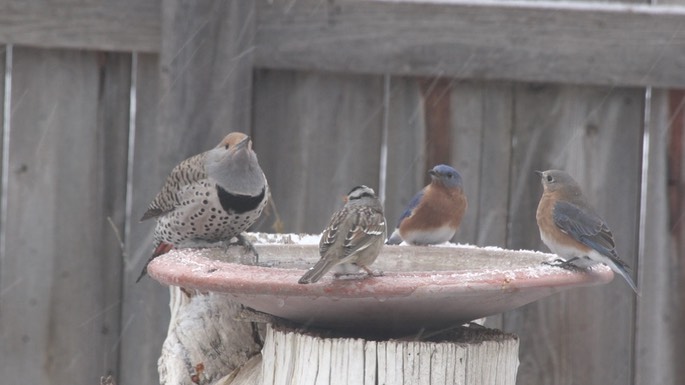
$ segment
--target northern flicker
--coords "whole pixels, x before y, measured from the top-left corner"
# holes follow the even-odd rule
[[[364,270],[370,275],[375,274],[368,268],[376,259],[383,247],[386,235],[386,225],[382,205],[375,194],[374,190],[364,185],[354,187],[348,194],[345,206],[333,214],[329,224],[323,231],[319,245],[320,260],[299,279],[299,284],[307,284],[317,282],[322,276],[335,267],[338,273],[347,274],[358,272],[360,268]]]
[[[259,165],[249,137],[242,133],[235,132],[227,135],[215,148],[184,160],[172,170],[161,190],[150,204],[140,221],[156,218],[157,222],[154,232],[154,251],[137,280],[138,281],[146,274],[148,262],[174,248],[196,246],[200,244],[227,241],[236,236],[240,241],[247,242],[240,234],[246,230],[258,219],[267,203],[269,192],[265,176]]]

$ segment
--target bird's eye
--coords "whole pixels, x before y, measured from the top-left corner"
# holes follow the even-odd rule
[[[546,178],[549,183],[554,182],[554,178],[550,175],[549,174]]]

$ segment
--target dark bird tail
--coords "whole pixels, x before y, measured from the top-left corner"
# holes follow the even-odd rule
[[[625,263],[621,260],[617,258],[608,258],[607,262],[612,270],[622,276],[623,278],[638,296],[640,295],[636,285],[632,278],[630,274],[630,267]]]
[[[147,267],[151,261],[157,257],[170,251],[173,247],[173,245],[163,242],[161,242],[155,249],[152,255],[145,264],[145,265],[139,276],[136,280],[137,284],[147,273]]]
[[[322,258],[299,279],[298,283],[303,284],[315,283],[325,274],[335,266],[338,258]]]

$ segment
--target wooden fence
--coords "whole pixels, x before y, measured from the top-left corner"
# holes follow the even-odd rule
[[[490,324],[521,336],[520,384],[679,384],[685,382],[682,358],[685,354],[685,260],[683,139],[685,70],[685,6],[499,1],[353,0],[207,0],[41,1],[3,0],[0,4],[0,74],[3,123],[0,204],[0,379],[6,384],[92,384],[112,372],[120,385],[157,383],[156,361],[168,326],[168,291],[150,279],[133,283],[150,252],[152,223],[137,221],[173,165],[188,156],[214,146],[227,131],[249,131],[272,189],[283,232],[319,232],[350,186],[364,182],[383,192],[388,220],[394,222],[411,195],[425,183],[427,167],[439,162],[448,162],[463,172],[470,208],[456,242],[544,250],[533,218],[541,187],[532,169],[564,168],[575,176],[615,232],[619,252],[636,271],[642,297],[635,297],[620,279],[609,285],[566,292],[490,320]],[[260,222],[258,230],[275,231],[273,210]]]

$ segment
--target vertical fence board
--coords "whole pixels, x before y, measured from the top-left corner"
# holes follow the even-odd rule
[[[388,119],[386,194],[384,204],[389,234],[395,228],[400,216],[415,193],[419,191],[424,185],[424,180],[428,170],[425,166],[425,132],[424,107],[418,83],[415,79],[403,77],[391,77],[390,84]]]
[[[513,104],[512,86],[498,83],[485,83],[459,82],[454,84],[452,94],[452,154],[453,164],[462,175],[469,205],[460,230],[455,236],[455,240],[483,246],[497,246],[504,247],[506,243],[506,227],[508,196],[509,174]]]
[[[685,332],[682,327],[685,320],[685,248],[685,207],[681,206],[677,212],[663,213],[663,202],[667,199],[659,188],[667,183],[670,190],[680,193],[675,199],[682,204],[685,200],[685,150],[685,115],[683,111],[685,99],[683,90],[672,90],[669,95],[672,108],[665,111],[664,105],[669,103],[665,98],[666,90],[653,90],[653,98],[652,111],[653,132],[656,136],[650,152],[650,175],[655,176],[654,183],[650,183],[647,208],[646,228],[643,267],[641,278],[644,283],[643,296],[638,303],[638,315],[640,322],[637,332],[636,384],[645,385],[654,383],[675,384],[685,383],[685,368],[682,364],[685,353]],[[681,151],[678,158],[679,168],[668,171],[668,167],[661,164],[668,147],[664,140],[674,140],[681,140],[679,147]],[[659,4],[685,5],[685,0],[663,0]],[[667,134],[676,127],[681,136],[675,137]],[[671,179],[677,171],[676,181],[660,179],[666,175]],[[665,238],[664,229],[670,236]],[[664,223],[668,217],[670,222]],[[656,322],[656,330],[652,330]],[[670,223],[675,225],[669,228]]]
[[[97,225],[101,227],[99,246],[102,250],[101,264],[97,273],[104,291],[102,299],[103,312],[90,322],[97,321],[101,316],[107,324],[103,328],[104,344],[101,348],[106,359],[106,373],[116,373],[120,367],[120,347],[123,271],[125,251],[126,192],[127,176],[131,73],[131,54],[99,53],[102,89],[100,90],[99,119],[96,159],[94,163],[97,167],[98,173],[96,182],[98,199],[103,208],[98,210]]]
[[[169,322],[168,289],[149,278],[134,283],[141,268],[141,262],[148,259],[152,250],[152,231],[154,227],[154,221],[139,222],[140,217],[161,186],[161,182],[171,170],[172,165],[160,161],[156,156],[160,152],[157,146],[158,138],[170,135],[163,126],[157,124],[159,100],[159,56],[151,54],[139,54],[136,69],[136,126],[134,147],[128,150],[133,152],[133,171],[130,182],[132,186],[130,228],[126,241],[126,258],[123,293],[121,345],[121,369],[117,384],[150,384],[159,383],[157,364]]]
[[[640,182],[641,150],[644,90],[633,89],[523,85],[517,88],[516,95],[510,214],[509,247],[547,250],[540,241],[535,219],[535,211],[541,192],[540,180],[532,171],[536,169],[561,168],[570,172],[581,185],[589,199],[610,225],[617,240],[617,251],[630,266],[636,266]],[[532,304],[504,315],[505,329],[518,333],[522,340],[521,363],[518,379],[519,383],[589,384],[632,383],[635,296],[622,279],[618,278],[609,285],[570,291]]]
[[[464,179],[464,186],[468,201],[468,208],[460,229],[452,240],[482,246],[506,247],[511,143],[513,107],[513,86],[507,84],[480,82],[455,82],[451,94],[452,128],[452,155],[453,163]],[[501,328],[502,316],[496,315],[487,318],[487,326]]]
[[[0,249],[0,339],[4,344],[9,343],[7,334],[14,333],[13,326],[6,323],[3,313],[6,307],[5,302],[2,297],[8,294],[17,281],[16,277],[11,277],[4,274],[4,272],[7,268],[7,261],[11,260],[4,251]],[[8,46],[2,45],[0,48],[0,88],[3,92],[0,92],[0,102],[3,107],[0,110],[0,118],[4,125],[5,107],[4,109],[5,97],[5,84],[6,58]],[[7,365],[5,360],[0,366],[0,376],[7,377],[13,368]],[[7,233],[7,227],[0,223],[0,235],[6,239]],[[0,159],[3,159],[4,140],[4,136],[0,138]],[[0,201],[5,198],[8,191],[0,190]],[[0,205],[0,215],[5,216],[6,214]],[[0,168],[0,178],[4,177],[3,172],[3,168]],[[0,167],[4,163],[0,161]],[[4,129],[0,131],[4,133]]]
[[[383,79],[379,76],[357,76],[269,71],[258,71],[255,84],[255,110],[253,130],[260,162],[272,189],[272,196],[283,221],[285,232],[301,232],[320,233],[328,222],[333,212],[342,205],[342,198],[353,186],[365,184],[377,191],[383,106]]]
[[[136,135],[132,227],[129,247],[131,264],[127,266],[124,317],[122,321],[124,361],[121,384],[158,383],[157,361],[168,324],[167,290],[149,279],[135,286],[134,281],[152,250],[151,232],[155,223],[136,223],[173,167],[185,158],[213,147],[230,131],[249,131],[252,95],[252,48],[254,33],[254,12],[252,2],[196,1],[169,0],[162,3],[162,47],[159,59],[159,79],[155,77],[154,63],[157,58],[141,56],[139,119]],[[157,81],[159,91],[158,98],[154,90]],[[153,114],[159,108],[156,123]]]
[[[637,311],[638,325],[636,332],[636,384],[679,384],[685,382],[685,370],[682,366],[683,351],[685,347],[685,334],[681,328],[685,317],[682,305],[685,301],[685,282],[682,265],[671,239],[669,225],[668,190],[668,173],[665,155],[668,151],[669,129],[674,120],[669,109],[669,90],[653,89],[651,101],[651,116],[649,130],[649,150],[645,204],[643,259],[640,264],[639,281],[642,296],[638,301]]]
[[[0,126],[4,127],[4,118],[5,86],[6,58],[8,46],[6,45],[0,45],[0,107],[0,122],[3,122]],[[3,142],[4,138],[0,135],[0,178],[3,178],[2,171],[3,148],[4,148]],[[5,257],[0,249],[0,278],[1,278],[2,261]],[[5,230],[2,223],[0,223],[0,234],[4,235]],[[0,296],[3,291],[3,282],[0,280]],[[0,201],[6,192],[1,190],[0,190]],[[0,216],[4,216],[3,210],[0,206]],[[0,133],[5,131],[0,127]]]
[[[128,54],[123,56],[71,51],[39,50],[14,47],[12,115],[7,242],[0,279],[4,284],[0,299],[0,326],[3,381],[10,383],[51,384],[57,383],[92,384],[102,375],[116,370],[118,354],[116,343],[118,337],[121,248],[114,234],[121,229],[125,193],[126,127],[121,125],[126,115],[126,89]]]

